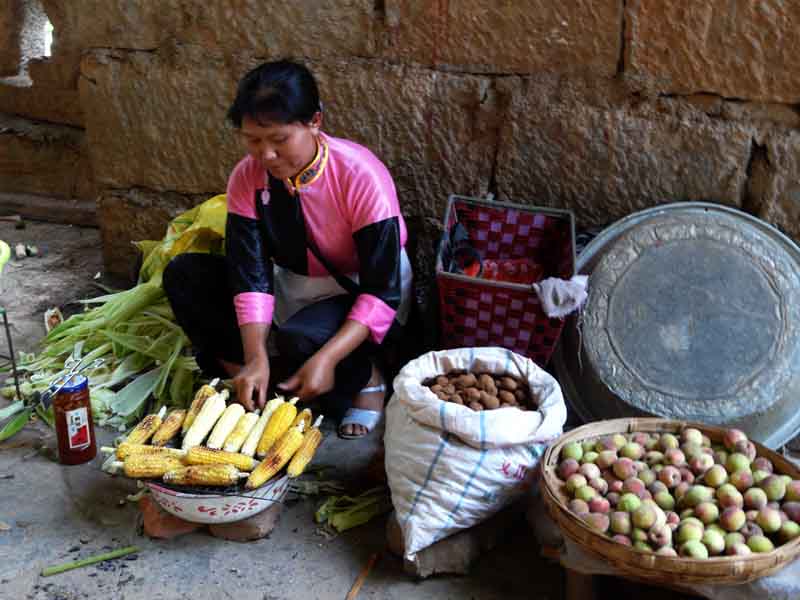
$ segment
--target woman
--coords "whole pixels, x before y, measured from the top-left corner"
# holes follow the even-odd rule
[[[304,66],[288,61],[267,62],[248,73],[241,81],[227,117],[239,132],[248,155],[235,166],[227,186],[226,257],[191,253],[174,258],[164,273],[164,286],[177,318],[196,348],[198,363],[208,376],[232,376],[238,399],[248,410],[265,404],[270,378],[270,362],[265,343],[274,323],[278,353],[294,373],[276,387],[303,400],[319,398],[323,412],[341,420],[338,434],[346,438],[362,437],[376,426],[383,408],[385,383],[375,361],[388,332],[406,323],[411,295],[411,268],[405,252],[406,230],[389,171],[369,150],[352,142],[329,136],[321,132],[322,110],[315,78]]]

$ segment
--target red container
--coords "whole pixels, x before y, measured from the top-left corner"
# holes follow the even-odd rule
[[[574,275],[575,255],[574,217],[571,211],[488,201],[452,195],[449,200],[444,222],[445,231],[437,258],[436,275],[440,301],[441,347],[446,348],[492,346],[504,347],[530,358],[542,367],[546,365],[556,345],[564,325],[564,319],[549,318],[543,311],[538,297],[530,285],[489,280],[448,271],[442,256],[449,245],[452,226],[459,222],[469,235],[471,246],[484,261],[527,258],[542,267],[543,278],[554,277],[568,279]]]
[[[88,383],[87,378],[82,375],[76,375],[66,383],[56,395],[53,401],[54,417],[58,443],[59,463],[66,465],[74,465],[86,463],[96,457],[96,441],[93,424]]]

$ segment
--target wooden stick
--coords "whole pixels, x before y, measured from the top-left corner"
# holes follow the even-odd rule
[[[45,577],[58,574],[70,570],[116,558],[139,552],[138,546],[130,546],[84,559],[51,567],[48,567],[42,570],[41,576]]]
[[[367,563],[358,576],[350,590],[345,600],[355,600],[367,577],[379,558],[379,553],[374,553],[369,559]]]

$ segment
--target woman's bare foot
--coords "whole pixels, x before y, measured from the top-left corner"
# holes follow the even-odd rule
[[[386,391],[377,391],[375,392],[361,393],[357,395],[353,402],[353,407],[363,409],[371,410],[379,412],[383,410]],[[339,432],[341,435],[359,437],[366,435],[368,431],[363,425],[355,424],[348,424],[340,427]],[[372,387],[384,384],[384,380],[379,370],[373,365],[370,379],[366,387]]]

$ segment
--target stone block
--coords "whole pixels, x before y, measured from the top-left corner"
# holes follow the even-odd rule
[[[144,187],[154,190],[209,194],[224,191],[229,172],[243,154],[234,132],[224,123],[224,115],[233,96],[237,80],[255,61],[212,55],[196,47],[177,47],[152,53],[94,52],[83,60],[80,90],[87,121],[87,136],[96,179],[101,185],[115,188]],[[486,191],[490,179],[497,132],[495,91],[489,78],[448,74],[362,60],[330,60],[308,63],[318,77],[326,109],[325,128],[332,135],[349,138],[372,149],[392,172],[405,214],[441,218],[449,193],[480,195]]]
[[[73,90],[48,88],[44,86],[18,85],[13,85],[6,82],[0,82],[0,113],[8,114],[46,122],[73,126],[82,128],[84,123],[83,112],[77,88]]]
[[[105,269],[111,273],[135,279],[135,268],[140,251],[131,242],[143,240],[159,240],[164,237],[167,225],[171,219],[205,199],[167,193],[157,193],[140,189],[118,190],[106,190],[101,191],[98,196],[98,220],[100,224]]]
[[[20,37],[22,26],[22,0],[6,0],[0,10],[0,77],[13,76],[18,73],[21,59],[21,52]]]
[[[502,131],[497,163],[498,196],[502,199],[526,204],[559,207],[573,210],[580,225],[604,225],[638,210],[668,202],[695,200],[710,201],[739,206],[744,195],[748,160],[755,130],[751,125],[712,118],[689,103],[664,99],[643,101],[627,95],[616,83],[540,77],[526,80],[505,79],[501,84],[510,97]]]
[[[800,131],[771,131],[762,144],[756,147],[750,167],[751,177],[749,189],[750,203],[757,216],[765,220],[779,228],[796,242],[800,244]]]
[[[77,173],[83,152],[83,131],[75,128],[38,123],[3,115],[0,119],[0,192],[37,194],[62,198],[74,198],[77,187],[78,177]]]
[[[139,507],[142,513],[144,530],[145,534],[149,537],[159,539],[173,539],[182,535],[203,529],[205,525],[191,522],[181,519],[163,510],[150,496],[144,496],[139,501]]]
[[[274,0],[266,3],[261,0],[211,0],[207,2],[187,2],[183,0],[83,0],[79,3],[60,0],[45,0],[45,5],[60,35],[59,44],[71,48],[124,48],[136,50],[153,50],[173,42],[201,46],[211,49],[226,49],[263,57],[304,56],[308,57],[345,56],[368,56],[374,54],[374,0],[350,0],[346,2],[331,0]]]
[[[382,37],[381,55],[392,60],[411,61],[430,66],[452,67],[477,72],[527,73],[543,71],[564,72],[589,71],[597,75],[610,76],[616,72],[621,47],[622,3],[618,0],[577,0],[566,3],[547,0],[524,0],[500,3],[483,0],[460,0],[456,2],[431,2],[427,0],[386,0],[384,12],[385,31]]]
[[[81,101],[86,117],[86,132],[92,165],[99,186],[117,188],[142,187],[154,190],[214,194],[225,190],[227,177],[242,153],[233,130],[225,124],[225,113],[235,91],[237,76],[245,71],[245,66],[228,64],[222,55],[209,55],[201,47],[175,47],[154,52],[97,51],[83,58],[79,85]]]
[[[707,92],[733,98],[773,102],[796,103],[800,101],[800,71],[796,67],[797,50],[800,45],[800,3],[774,0],[755,2],[744,0],[709,0],[704,2],[647,0],[628,0],[626,20],[627,26],[626,73],[650,79],[661,92],[684,94]]]
[[[268,536],[278,524],[283,507],[281,503],[276,503],[258,514],[243,520],[230,523],[209,525],[209,531],[213,536],[231,541],[244,542],[262,539]]]
[[[468,574],[472,565],[482,554],[491,550],[520,523],[525,509],[523,503],[516,503],[504,509],[480,524],[447,537],[416,553],[414,560],[409,560],[404,557],[404,540],[395,513],[391,514],[387,522],[387,545],[390,552],[404,559],[404,569],[407,574],[419,578],[425,578],[438,574]]]

